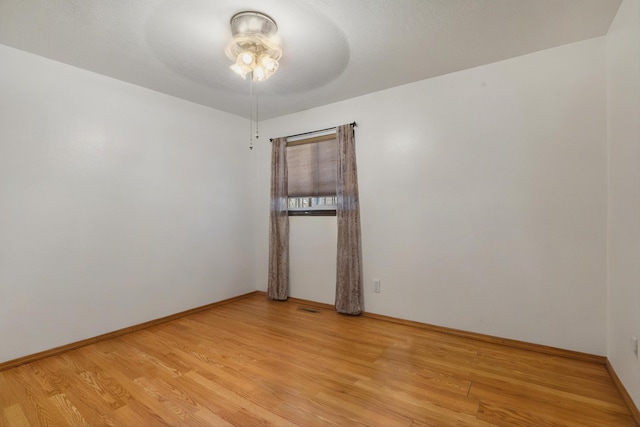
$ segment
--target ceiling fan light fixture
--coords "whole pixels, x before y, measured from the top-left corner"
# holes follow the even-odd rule
[[[277,33],[277,26],[274,20],[268,16],[259,12],[251,11],[236,13],[231,19],[230,24],[233,38],[228,44],[225,51],[227,57],[235,63],[230,68],[245,79],[247,74],[251,74],[254,81],[260,81],[268,79],[278,68],[278,61],[282,55],[282,51]]]

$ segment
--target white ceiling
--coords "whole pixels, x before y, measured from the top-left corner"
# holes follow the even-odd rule
[[[256,10],[270,15],[278,24],[284,52],[279,70],[270,80],[253,85],[260,95],[260,119],[266,119],[323,105],[380,90],[557,46],[606,34],[622,0],[0,0],[0,43],[151,89],[245,117],[249,115],[249,84],[231,71],[223,50],[230,38],[229,20],[234,13],[244,10]]]

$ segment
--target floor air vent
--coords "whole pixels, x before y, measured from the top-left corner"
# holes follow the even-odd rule
[[[302,311],[310,313],[318,313],[319,311],[315,309],[307,307],[298,307],[298,311]]]

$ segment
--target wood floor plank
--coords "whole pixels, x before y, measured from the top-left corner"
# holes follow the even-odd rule
[[[383,407],[390,407],[412,419],[424,424],[434,423],[440,426],[455,425],[458,420],[469,416],[476,417],[479,402],[474,398],[469,399],[461,396],[447,396],[440,392],[430,392],[427,388],[423,393],[416,395],[401,389],[394,389],[381,383],[364,382],[362,381],[357,384],[360,389],[360,394],[366,396],[368,400],[376,402]]]
[[[39,387],[31,382],[30,370],[25,366],[21,366],[14,370],[16,374],[15,380],[19,386],[19,392],[21,391],[27,398],[26,402],[29,407],[32,408],[31,412],[35,412],[37,416],[39,425],[50,426],[60,425],[62,422],[62,416],[48,400],[48,395]]]
[[[64,393],[60,393],[48,398],[56,407],[63,416],[67,424],[67,425],[78,426],[90,426],[86,420],[83,416],[78,408],[74,406]]]
[[[523,426],[578,427],[582,427],[586,425],[605,426],[618,426],[633,425],[630,418],[614,420],[611,424],[607,423],[603,423],[601,419],[594,419],[582,416],[574,412],[568,412],[555,408],[546,407],[542,408],[538,408],[534,405],[521,406],[517,407],[495,404],[491,402],[481,402],[479,410],[478,419],[486,421],[502,427]]]
[[[612,394],[613,392],[607,387],[604,389],[593,388],[588,381],[572,390],[567,390],[566,387],[555,388],[551,385],[541,385],[536,382],[531,382],[521,379],[513,378],[503,373],[498,374],[491,372],[484,372],[477,370],[470,373],[474,383],[479,383],[492,386],[502,390],[506,394],[511,394],[516,392],[514,390],[524,391],[532,395],[535,395],[537,399],[543,399],[548,395],[554,396],[552,398],[564,400],[566,402],[570,402],[574,401],[587,404],[595,408],[600,408],[601,410],[614,411],[622,413],[629,413],[628,408],[620,398],[616,399]],[[595,396],[585,396],[585,393],[590,395],[595,393]],[[591,386],[591,390],[587,391],[585,390]]]
[[[186,375],[197,383],[216,395],[217,399],[224,401],[228,407],[233,408],[234,412],[239,413],[245,413],[254,419],[248,425],[274,425],[286,427],[295,427],[295,424],[281,417],[267,409],[255,403],[250,399],[229,389],[215,381],[209,379],[197,372],[191,372]]]
[[[350,420],[383,427],[408,427],[412,424],[412,419],[397,413],[388,407],[376,405],[375,402],[368,399],[364,399],[352,392],[334,393],[320,392],[312,399],[322,407],[332,408],[337,412],[343,414]]]
[[[28,421],[29,425],[49,425],[53,424],[53,413],[55,412],[46,401],[38,398],[45,395],[43,393],[38,396],[38,388],[26,381],[21,379],[23,368],[19,367],[7,375],[7,379],[6,386],[11,390],[16,403],[12,408],[11,413],[15,416],[19,417],[23,415]]]
[[[196,427],[206,427],[208,424],[206,420],[197,415],[198,404],[187,404],[184,400],[172,393],[172,387],[153,378],[141,377],[135,380],[135,384],[147,393],[148,397],[158,402],[163,409],[160,414],[165,420],[171,420],[171,425],[186,425]]]
[[[15,427],[29,426],[34,424],[27,418],[20,404],[16,404],[3,408],[4,421],[5,419],[8,427],[14,426]]]
[[[494,373],[514,380],[521,381],[568,392],[579,390],[584,397],[608,398],[612,402],[620,402],[615,393],[616,389],[605,367],[600,365],[592,365],[589,370],[584,367],[584,363],[574,363],[569,370],[565,360],[554,361],[554,357],[549,357],[543,365],[538,358],[527,355],[516,357],[504,354],[496,354],[481,357],[476,368],[488,373]],[[604,389],[609,392],[603,394]]]
[[[484,406],[479,409],[479,418],[490,421],[499,413],[501,419],[514,423],[514,417],[522,417],[526,419],[531,419],[535,413],[548,424],[552,426],[554,418],[562,419],[565,426],[570,427],[578,427],[591,424],[606,426],[615,426],[630,425],[631,419],[630,414],[622,414],[617,411],[599,408],[595,411],[593,406],[571,399],[553,397],[552,393],[541,398],[538,393],[529,394],[516,388],[507,391],[477,384],[473,384],[469,394],[479,399]],[[505,417],[508,412],[511,417]]]
[[[0,373],[0,409],[10,407],[17,403],[17,401],[14,393],[9,392],[11,389],[8,380],[8,376],[14,375],[13,371],[5,371]]]
[[[242,426],[427,426],[448,427],[544,426],[619,427],[634,426],[633,419],[604,366],[598,363],[520,349],[371,317],[344,316],[326,308],[297,301],[275,302],[258,293],[246,298],[212,308],[0,372],[0,426]]]

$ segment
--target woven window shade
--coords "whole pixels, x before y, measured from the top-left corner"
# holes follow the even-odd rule
[[[336,195],[337,159],[337,142],[335,138],[329,140],[304,144],[289,146],[287,148],[288,180],[288,196],[293,197],[323,197]]]

